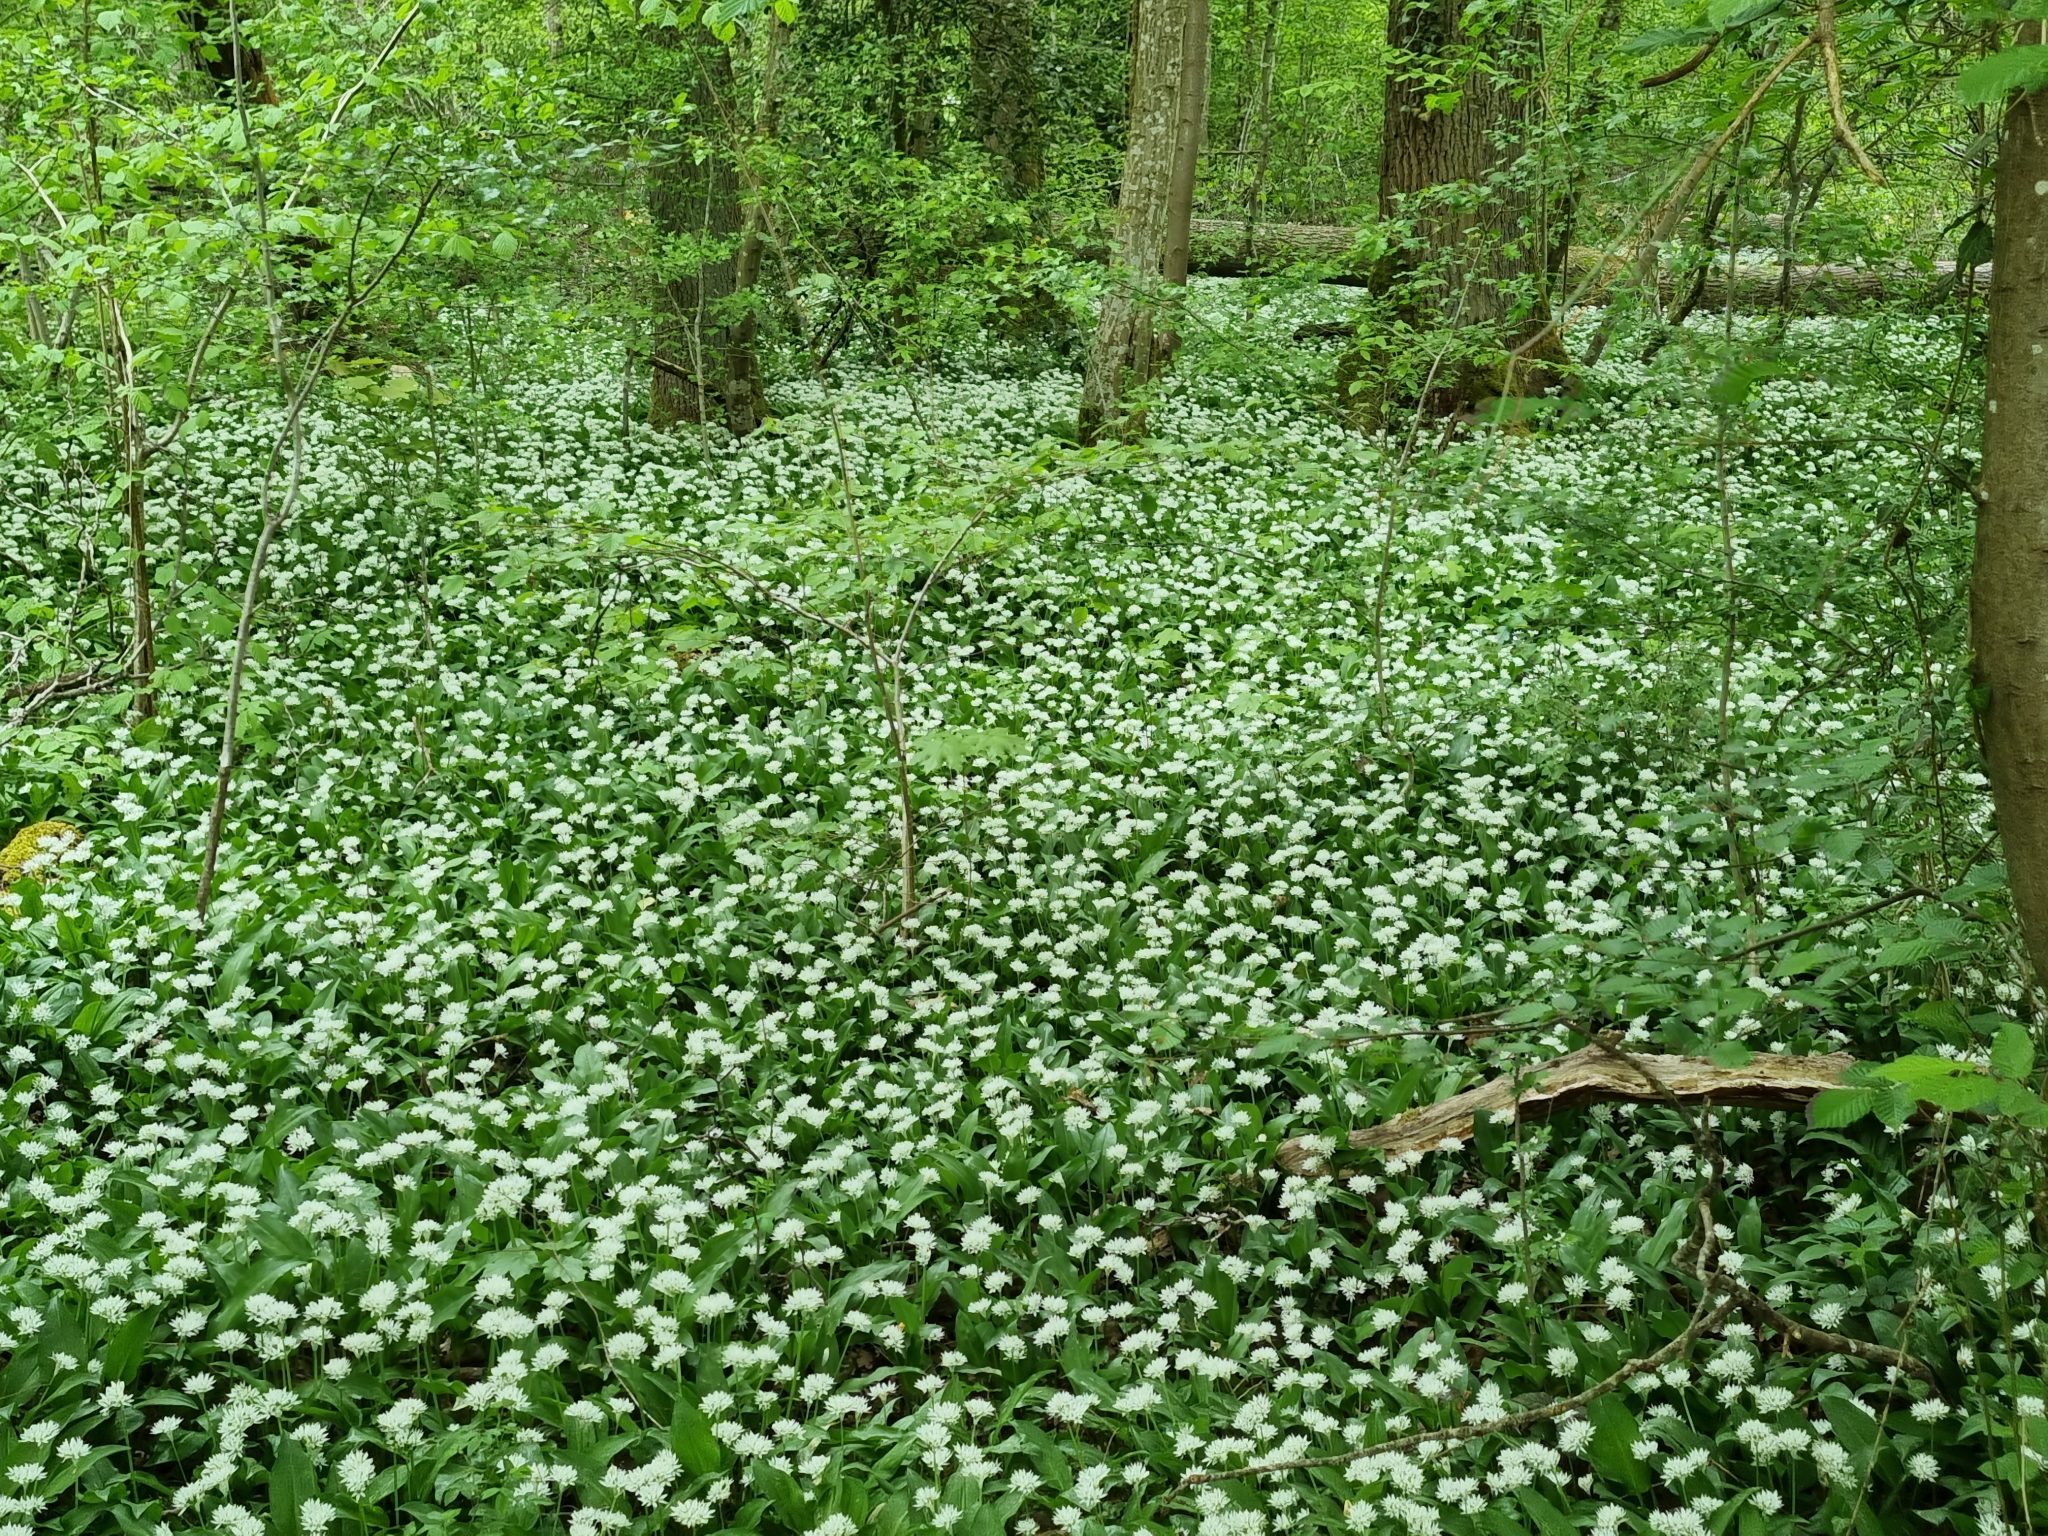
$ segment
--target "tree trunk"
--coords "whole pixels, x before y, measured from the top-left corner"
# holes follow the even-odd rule
[[[931,72],[932,41],[922,31],[927,12],[907,0],[881,0],[880,19],[892,54],[887,104],[895,153],[922,161],[930,159],[936,147],[938,92]]]
[[[1179,84],[1173,170],[1169,181],[1167,242],[1162,273],[1167,285],[1185,287],[1189,273],[1191,231],[1199,154],[1206,137],[1209,69],[1210,0],[1187,0],[1188,20],[1183,32],[1182,70]],[[1158,335],[1154,368],[1165,366],[1180,343],[1177,332],[1170,328]]]
[[[1249,82],[1242,109],[1236,147],[1238,172],[1243,185],[1242,205],[1245,234],[1248,243],[1262,218],[1266,176],[1270,157],[1273,127],[1272,99],[1277,53],[1277,34],[1282,0],[1266,0],[1262,37],[1254,53],[1252,41],[1255,0],[1246,0],[1246,69]]]
[[[1177,101],[1173,167],[1169,181],[1167,242],[1163,272],[1168,284],[1183,285],[1188,277],[1190,238],[1199,154],[1205,138],[1209,69],[1210,0],[1186,0],[1187,19],[1182,36],[1183,51]]]
[[[212,81],[216,93],[222,100],[235,100],[238,85],[249,100],[275,105],[278,99],[262,53],[242,40],[237,17],[225,0],[197,0],[185,7],[181,19],[192,36],[191,46],[194,62]]]
[[[729,53],[722,44],[706,40],[693,47],[671,33],[670,45],[693,53],[688,94],[701,144],[672,146],[649,172],[649,220],[664,245],[656,288],[650,423],[661,428],[684,422],[722,422],[738,437],[755,430],[765,414],[766,404],[750,329],[732,310],[746,231],[731,130],[721,130],[718,119],[731,111],[735,96]]]
[[[2048,87],[2016,97],[2005,111],[1995,178],[1994,255],[1990,289],[1987,389],[1971,603],[1979,725],[2016,914],[2037,976],[2048,977],[2048,459],[2041,447],[2042,425],[2048,417],[2048,246]],[[2020,27],[2021,42],[2041,42],[2045,24],[2033,21]]]
[[[1517,6],[1477,36],[1464,29],[1465,0],[1390,0],[1379,207],[1382,219],[1405,219],[1411,233],[1407,251],[1392,264],[1388,277],[1403,276],[1406,306],[1416,324],[1457,338],[1429,372],[1420,407],[1431,415],[1455,416],[1490,396],[1537,392],[1545,383],[1544,363],[1563,359],[1543,296],[1545,256],[1531,189],[1513,172],[1529,111],[1523,84],[1534,49],[1534,11]],[[1377,425],[1384,406],[1407,386],[1394,386],[1390,358],[1361,352],[1338,371],[1345,412],[1362,425]]]
[[[970,130],[999,167],[1007,194],[1021,199],[1037,192],[1043,183],[1043,156],[1036,63],[1036,0],[970,0],[966,19],[970,54],[970,93],[967,112]]]
[[[1152,322],[1165,277],[1172,222],[1172,202],[1182,134],[1181,97],[1189,59],[1191,29],[1207,17],[1206,0],[1140,0],[1134,30],[1130,123],[1117,216],[1111,281],[1084,376],[1079,431],[1084,442],[1096,442],[1106,431],[1129,437],[1142,429],[1142,418],[1124,411],[1126,391],[1150,381],[1158,366]]]
[[[1541,259],[1528,230],[1531,199],[1525,189],[1502,185],[1499,174],[1518,152],[1498,142],[1520,137],[1528,112],[1515,87],[1529,43],[1529,21],[1517,20],[1477,40],[1460,36],[1464,0],[1397,0],[1389,6],[1388,45],[1392,58],[1386,81],[1379,203],[1381,218],[1408,217],[1414,228],[1417,251],[1442,254],[1446,264],[1438,308],[1467,325],[1494,324],[1508,319],[1516,303],[1515,284],[1540,276]],[[1475,44],[1507,54],[1464,69],[1450,110],[1432,109],[1429,97],[1445,93],[1431,78],[1455,62],[1461,49]]]

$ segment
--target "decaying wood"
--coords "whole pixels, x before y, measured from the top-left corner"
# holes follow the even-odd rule
[[[1538,1121],[1567,1109],[1603,1103],[1677,1103],[1801,1110],[1821,1091],[1839,1086],[1855,1058],[1844,1053],[1810,1056],[1756,1055],[1746,1066],[1722,1067],[1702,1057],[1625,1053],[1594,1044],[1514,1076],[1503,1077],[1431,1105],[1416,1108],[1382,1124],[1353,1131],[1348,1139],[1351,1150],[1376,1150],[1389,1155],[1412,1154],[1469,1140],[1480,1113],[1517,1114],[1522,1121]],[[1282,1144],[1277,1159],[1288,1171],[1301,1172],[1316,1158],[1311,1147],[1298,1139]]]
[[[1249,232],[1240,220],[1195,219],[1190,270],[1200,275],[1231,277],[1281,271],[1304,262],[1330,265],[1322,280],[1337,285],[1366,286],[1373,280],[1373,262],[1352,256],[1359,231],[1345,225],[1264,224]],[[1786,300],[1797,313],[1835,313],[1887,299],[1932,299],[1958,276],[1954,262],[1935,262],[1930,270],[1902,266],[1860,267],[1838,264],[1807,264],[1792,266]],[[1731,300],[1735,308],[1776,308],[1784,269],[1778,261],[1737,262],[1731,288],[1727,261],[1717,259],[1708,269],[1700,303],[1711,309]],[[1606,291],[1628,271],[1625,257],[1587,247],[1573,247],[1566,262],[1567,293],[1586,293],[1586,302],[1604,302]],[[1989,265],[1976,269],[1975,280],[1980,288],[1990,283]]]

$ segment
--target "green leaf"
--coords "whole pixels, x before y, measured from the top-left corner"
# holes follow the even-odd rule
[[[1790,371],[1788,365],[1779,359],[1758,357],[1735,360],[1725,365],[1707,391],[1707,398],[1714,404],[1732,407],[1744,405],[1758,383],[1781,376]]]
[[[1529,1486],[1515,1489],[1515,1495],[1522,1508],[1531,1518],[1535,1528],[1545,1536],[1578,1536],[1578,1529],[1566,1515],[1542,1495]]]
[[[1707,15],[1709,25],[1717,30],[1730,30],[1743,27],[1763,18],[1782,8],[1786,0],[1710,0]]]
[[[912,745],[910,755],[914,764],[923,769],[942,771],[957,770],[976,759],[999,760],[1020,754],[1027,744],[1023,737],[1006,729],[961,727],[941,729],[925,733]]]
[[[1877,1065],[1872,1070],[1878,1076],[1888,1081],[1914,1086],[1934,1079],[1953,1077],[1961,1071],[1972,1070],[1957,1062],[1944,1058],[1915,1054]]]
[[[1641,1438],[1636,1418],[1618,1396],[1607,1396],[1596,1400],[1587,1411],[1587,1417],[1594,1429],[1585,1454],[1594,1468],[1605,1480],[1633,1493],[1645,1492],[1650,1484],[1649,1470],[1631,1448]]]
[[[519,244],[517,237],[508,231],[501,231],[490,241],[490,249],[495,256],[502,260],[508,260],[516,254]]]
[[[1917,1099],[1903,1084],[1892,1083],[1885,1088],[1874,1091],[1872,1107],[1879,1120],[1887,1129],[1895,1131],[1902,1129],[1909,1122],[1917,1107]]]
[[[1821,1091],[1809,1106],[1809,1123],[1821,1129],[1836,1129],[1850,1126],[1870,1113],[1875,1108],[1876,1092],[1868,1088],[1839,1088]]]
[[[2022,1081],[2030,1075],[2036,1054],[2033,1041],[2024,1027],[2016,1023],[2008,1023],[1998,1030],[1990,1055],[1990,1069],[1995,1076],[2010,1081]]]
[[[1975,1110],[1997,1097],[2001,1085],[1994,1079],[1974,1070],[1911,1085],[1910,1090],[1924,1103],[1939,1109],[1955,1112]]]
[[[278,1453],[270,1471],[269,1484],[272,1529],[280,1536],[304,1536],[300,1510],[307,1500],[317,1497],[320,1490],[316,1471],[304,1444],[287,1433],[280,1438]]]
[[[2001,103],[2014,92],[2035,90],[2048,82],[2048,45],[2034,44],[2006,49],[1981,60],[1962,71],[1957,80],[1957,94],[1965,105],[1993,105]]]
[[[1717,1066],[1730,1069],[1745,1067],[1753,1060],[1754,1052],[1736,1041],[1723,1040],[1711,1047],[1707,1053],[1708,1061]]]
[[[1706,28],[1675,28],[1665,27],[1648,30],[1621,44],[1622,51],[1631,54],[1644,54],[1679,47],[1696,48],[1714,34]]]
[[[670,1447],[689,1472],[697,1477],[716,1473],[723,1465],[723,1457],[705,1414],[683,1393],[678,1391],[670,1428]]]

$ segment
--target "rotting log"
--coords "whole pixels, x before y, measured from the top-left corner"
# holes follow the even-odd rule
[[[1845,1053],[1797,1056],[1756,1055],[1743,1067],[1720,1066],[1702,1057],[1632,1053],[1596,1044],[1405,1113],[1379,1125],[1351,1131],[1347,1142],[1352,1151],[1373,1150],[1390,1156],[1413,1154],[1460,1145],[1470,1139],[1481,1112],[1538,1122],[1564,1110],[1605,1103],[1670,1104],[1803,1110],[1819,1093],[1838,1086],[1857,1058]],[[1303,1172],[1319,1157],[1311,1141],[1296,1139],[1282,1144],[1276,1159],[1287,1172]]]
[[[1341,286],[1367,286],[1373,281],[1373,262],[1354,251],[1359,232],[1349,226],[1272,223],[1249,230],[1239,221],[1197,218],[1194,222],[1190,272],[1205,276],[1238,277],[1280,272],[1306,263],[1328,268],[1317,275],[1320,281]],[[1860,267],[1843,264],[1794,264],[1786,294],[1790,308],[1799,313],[1838,313],[1885,300],[1931,300],[1957,279],[1956,263],[1942,260],[1926,270],[1906,266]],[[1584,304],[1604,303],[1609,290],[1634,281],[1627,256],[1577,245],[1568,252],[1565,299]],[[1777,261],[1736,263],[1732,276],[1733,305],[1739,309],[1766,309],[1778,306],[1784,267]],[[1725,258],[1710,263],[1699,306],[1711,309],[1729,302],[1731,273]],[[1692,269],[1665,273],[1670,284],[1692,281]],[[1980,289],[1990,284],[1990,265],[1976,268],[1974,278]]]

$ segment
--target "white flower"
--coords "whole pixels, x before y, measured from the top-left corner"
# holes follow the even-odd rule
[[[336,1474],[343,1487],[352,1498],[361,1499],[375,1475],[375,1465],[369,1454],[361,1448],[350,1450],[336,1465]]]

